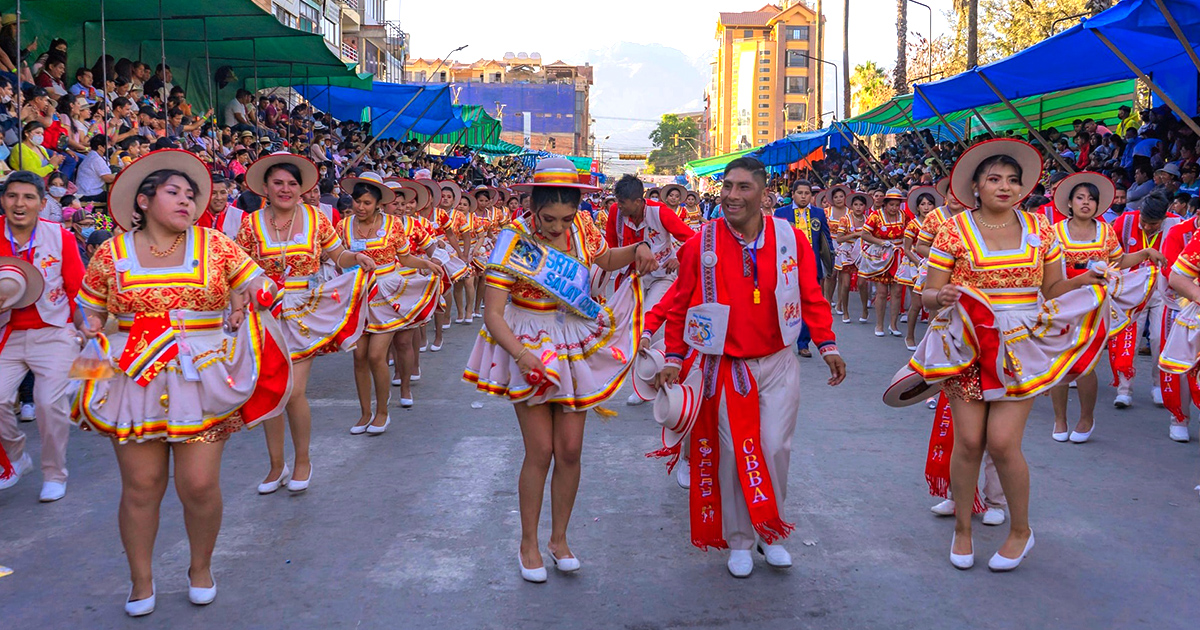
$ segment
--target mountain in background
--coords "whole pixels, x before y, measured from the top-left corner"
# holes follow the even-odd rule
[[[594,82],[590,94],[590,115],[597,120],[593,126],[597,147],[613,152],[646,153],[653,147],[648,137],[663,114],[703,110],[704,91],[710,80],[710,54],[692,59],[676,48],[655,44],[621,42],[610,47],[583,52],[580,58],[594,66]]]

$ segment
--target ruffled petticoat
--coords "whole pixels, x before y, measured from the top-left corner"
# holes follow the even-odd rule
[[[883,245],[864,243],[861,258],[858,264],[858,272],[861,279],[865,279],[885,284],[890,284],[894,282],[898,267],[903,254],[897,246],[891,244]]]
[[[144,386],[117,367],[134,325],[132,316],[121,318],[121,331],[100,342],[117,372],[113,379],[85,380],[74,403],[71,418],[81,429],[107,435],[122,443],[129,441],[215,442],[227,439],[231,433],[281,414],[292,390],[292,367],[278,322],[268,314],[250,311],[236,333],[230,335],[221,326],[223,314],[185,311],[185,342],[200,380],[188,380],[181,368],[182,353],[156,367],[159,373]]]
[[[835,259],[834,266],[836,270],[840,271],[847,268],[856,267],[859,263],[862,256],[862,245],[861,241],[856,240],[849,242],[837,244],[835,248]]]
[[[374,274],[374,285],[369,293],[367,303],[367,323],[366,332],[375,334],[392,332],[423,323],[431,317],[439,302],[441,290],[440,277],[436,283],[434,275],[422,275],[418,270],[393,264],[376,270]]]
[[[1106,286],[1090,286],[1073,290],[1055,299],[1025,306],[994,308],[984,292],[963,286],[959,302],[936,313],[908,365],[930,383],[943,382],[943,388],[950,398],[991,401],[1027,399],[1044,392],[1056,384],[1070,381],[1092,370],[1106,346],[1109,334],[1121,330],[1145,305],[1155,280],[1152,268],[1112,275]]]
[[[1184,307],[1176,316],[1160,353],[1159,362],[1160,369],[1171,374],[1183,374],[1192,370],[1200,361],[1200,303],[1193,302]]]
[[[283,336],[293,361],[300,361],[321,354],[352,349],[366,327],[366,300],[374,280],[359,268],[351,272],[347,272],[333,279],[309,288],[310,277],[294,277],[286,279],[281,298],[277,298],[276,314],[282,324]]]
[[[922,265],[915,264],[905,255],[901,252],[898,257],[898,263],[895,275],[896,282],[902,285],[910,287],[914,287],[921,272]]]
[[[463,376],[465,381],[475,384],[478,391],[533,405],[556,403],[571,411],[584,411],[604,402],[619,390],[631,365],[643,327],[641,279],[635,277],[633,281],[625,281],[606,302],[597,320],[588,320],[559,309],[557,302],[535,303],[514,299],[506,306],[505,319],[512,331],[533,356],[540,358],[546,367],[547,380],[537,386],[527,383],[512,356],[499,346],[485,327],[480,331]]]

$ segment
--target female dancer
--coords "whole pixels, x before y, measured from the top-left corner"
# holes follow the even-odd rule
[[[470,324],[474,314],[467,315],[468,307],[473,307],[475,303],[476,281],[477,270],[473,264],[474,252],[477,246],[476,240],[479,228],[475,215],[477,203],[473,195],[462,195],[459,199],[446,230],[447,239],[458,258],[468,264],[468,274],[454,284],[453,292],[454,302],[458,317],[453,322],[460,324]]]
[[[223,516],[219,477],[224,441],[242,426],[251,426],[281,411],[291,389],[291,365],[278,323],[264,310],[271,306],[274,285],[247,255],[218,230],[194,227],[192,219],[206,206],[212,186],[204,163],[188,152],[167,149],[150,153],[126,167],[112,185],[108,208],[125,232],[102,245],[90,262],[78,300],[86,317],[76,319],[83,335],[97,340],[106,356],[91,367],[110,372],[109,360],[117,369],[112,379],[96,374],[84,381],[73,416],[80,427],[112,438],[122,482],[118,521],[133,584],[124,610],[133,617],[152,613],[157,600],[151,564],[160,510],[174,458],[174,484],[182,505],[190,549],[188,600],[197,605],[212,603],[217,593],[210,563]],[[120,322],[118,332],[106,338],[101,334],[110,313]],[[247,293],[254,296],[255,309],[246,312]]]
[[[836,247],[835,268],[838,272],[839,297],[837,303],[837,312],[842,315],[842,323],[850,323],[848,300],[851,289],[856,285],[861,301],[861,315],[858,321],[865,324],[868,320],[868,303],[870,295],[870,284],[858,276],[858,265],[862,257],[863,247],[861,238],[865,223],[870,202],[870,197],[863,193],[855,192],[850,194],[850,203],[848,211],[837,224],[835,237]]]
[[[867,217],[861,237],[868,245],[864,247],[862,262],[859,266],[860,281],[865,278],[877,283],[874,305],[876,319],[875,336],[884,338],[888,333],[898,337],[904,334],[896,329],[903,286],[896,279],[902,253],[903,234],[911,215],[901,209],[901,203],[906,197],[897,189],[891,189],[883,196],[883,206],[879,211],[870,213]],[[888,332],[883,331],[886,322]]]
[[[580,460],[586,411],[610,398],[619,388],[630,365],[641,332],[642,318],[640,281],[625,282],[603,307],[589,297],[589,264],[614,273],[634,263],[641,274],[657,267],[649,248],[640,244],[610,249],[592,223],[579,212],[580,192],[598,189],[579,183],[575,164],[563,158],[547,158],[537,164],[532,183],[515,187],[532,191],[531,216],[520,220],[504,231],[488,267],[484,327],[476,341],[463,377],[480,391],[512,400],[527,450],[518,483],[522,535],[518,558],[524,580],[543,583],[547,576],[538,545],[538,529],[545,479],[553,460],[554,470],[551,485],[552,530],[548,550],[559,571],[576,571],[581,564],[567,544],[566,533],[580,477]],[[553,260],[556,268],[569,270],[550,282],[527,265],[533,260]],[[585,288],[582,296],[562,289],[561,279],[569,274],[574,289]]]
[[[446,229],[449,225],[451,212],[455,209],[462,195],[461,190],[455,182],[451,181],[436,182],[436,195],[422,195],[422,189],[430,191],[430,188],[416,181],[408,180],[409,186],[417,196],[416,202],[408,202],[412,207],[408,212],[429,229],[439,244],[439,248],[447,252],[447,258],[452,250],[446,239]],[[429,349],[434,352],[440,351],[444,343],[444,330],[450,327],[450,312],[447,304],[435,312],[434,320],[435,328],[435,339]],[[428,341],[424,323],[416,336],[422,352],[427,347]],[[448,302],[452,297],[453,284],[443,294],[443,300]],[[461,277],[450,277],[453,283],[457,283]],[[422,199],[426,196],[430,197],[427,202]]]
[[[916,208],[916,216],[909,221],[904,233],[903,253],[897,279],[899,283],[910,288],[910,301],[907,311],[907,333],[905,339],[907,348],[911,351],[916,349],[915,335],[917,322],[922,307],[917,295],[919,291],[918,282],[925,263],[925,256],[916,251],[915,246],[920,234],[920,227],[926,218],[942,201],[941,196],[933,186],[919,186],[909,192],[907,204],[909,208]]]
[[[817,203],[826,207],[827,217],[831,230],[835,230],[837,225],[849,212],[847,205],[849,195],[853,192],[846,184],[839,184],[818,196],[823,200]],[[835,303],[835,298],[838,294],[837,287],[840,274],[829,273],[824,280],[824,291],[827,302]],[[836,266],[836,251],[835,253],[835,270]]]
[[[236,241],[282,290],[277,307],[294,370],[294,385],[286,407],[294,451],[294,469],[285,464],[283,415],[277,415],[264,422],[271,471],[257,489],[260,494],[272,494],[284,483],[292,493],[307,490],[313,472],[310,458],[311,412],[307,398],[307,385],[315,355],[353,347],[367,324],[365,303],[376,262],[364,252],[347,252],[340,244],[332,223],[316,208],[300,203],[300,196],[317,183],[317,166],[302,156],[277,152],[260,158],[247,169],[245,186],[265,199],[266,207],[245,217]],[[359,269],[322,283],[316,276],[323,255],[345,270],[357,265]]]
[[[475,317],[482,317],[485,292],[485,271],[494,242],[494,235],[499,227],[496,222],[493,203],[499,203],[497,189],[491,188],[477,187],[472,196],[478,202],[471,209],[474,225],[474,238],[473,257],[470,262],[475,273],[474,281],[475,285],[474,302],[468,302],[469,314],[465,323],[470,324]]]
[[[1091,369],[1104,345],[1104,323],[1100,313],[1104,298],[1103,277],[1091,271],[1068,280],[1062,270],[1062,254],[1052,228],[1032,215],[1013,209],[1035,186],[1042,164],[1037,150],[1021,140],[999,139],[978,143],[960,156],[951,175],[950,192],[973,211],[959,214],[943,224],[933,243],[922,298],[927,309],[938,312],[908,366],[927,382],[941,382],[954,418],[954,444],[949,466],[953,497],[973,497],[985,446],[994,459],[1010,511],[1010,534],[988,565],[995,572],[1015,569],[1035,543],[1029,524],[1029,471],[1021,450],[1021,440],[1034,397],[1065,378],[1069,380]],[[970,501],[959,500],[950,559],[955,568],[966,569],[974,565]]]
[[[367,302],[367,329],[354,348],[354,377],[362,414],[358,422],[349,429],[352,434],[383,434],[391,423],[388,408],[390,385],[386,363],[393,336],[397,331],[430,315],[436,306],[440,288],[440,267],[409,253],[409,241],[399,218],[381,212],[381,206],[395,201],[395,193],[373,172],[341,180],[341,186],[354,200],[353,213],[342,220],[336,231],[343,245],[352,252],[365,253],[375,264],[373,275],[374,285]],[[407,398],[401,393],[401,407],[412,407],[411,393]],[[376,405],[372,416],[371,403],[372,383],[375,390]],[[418,276],[418,270],[431,274],[433,278]],[[405,336],[405,342],[411,345],[411,331]]]
[[[1059,183],[1054,195],[1054,207],[1065,211],[1069,218],[1054,224],[1054,231],[1063,250],[1066,278],[1074,278],[1088,272],[1089,266],[1105,262],[1110,269],[1128,269],[1148,260],[1161,267],[1167,260],[1157,249],[1149,248],[1130,254],[1124,253],[1115,230],[1097,217],[1110,207],[1115,191],[1115,185],[1106,176],[1092,172],[1080,172],[1068,176]],[[1084,443],[1088,441],[1094,428],[1094,412],[1098,386],[1097,377],[1094,370],[1075,379],[1081,407],[1080,418],[1074,429],[1068,432],[1067,414],[1068,398],[1068,384],[1057,384],[1051,391],[1055,417],[1052,438],[1058,442]],[[1131,289],[1146,288],[1146,295],[1135,299],[1135,309],[1140,311],[1154,286],[1152,275],[1149,283],[1125,282]],[[1120,329],[1110,328],[1110,335],[1116,335]],[[1110,352],[1110,362],[1115,356]]]

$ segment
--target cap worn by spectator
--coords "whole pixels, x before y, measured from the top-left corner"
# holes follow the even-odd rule
[[[1181,174],[1179,167],[1176,163],[1172,162],[1165,164],[1161,167],[1156,170],[1156,172],[1164,172],[1173,176],[1177,179],[1180,178]]]
[[[88,236],[86,243],[87,245],[98,246],[103,244],[112,238],[112,234],[109,230],[97,229]]]

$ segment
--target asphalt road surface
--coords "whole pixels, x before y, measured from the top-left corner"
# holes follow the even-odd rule
[[[40,474],[34,473],[0,496],[0,562],[15,572],[0,579],[0,628],[551,628],[1196,628],[1200,614],[1200,500],[1193,489],[1200,475],[1195,422],[1190,445],[1168,441],[1168,413],[1150,404],[1148,358],[1140,357],[1134,408],[1113,410],[1111,388],[1102,387],[1095,435],[1085,446],[1052,442],[1049,399],[1037,400],[1024,443],[1032,474],[1032,521],[1038,545],[1016,573],[992,574],[984,566],[1008,528],[975,526],[976,568],[958,572],[947,561],[953,522],[933,516],[922,469],[933,415],[924,405],[900,410],[884,407],[879,396],[892,373],[908,358],[900,339],[872,337],[870,324],[836,324],[850,376],[842,386],[830,389],[821,359],[801,359],[803,403],[794,448],[786,517],[798,526],[786,544],[796,560],[791,570],[773,570],[758,556],[752,577],[737,581],[726,572],[724,552],[701,552],[688,544],[687,497],[659,461],[645,458],[657,439],[648,406],[625,407],[628,385],[609,405],[621,413],[610,421],[591,414],[585,440],[583,478],[570,530],[571,546],[584,565],[576,575],[551,574],[547,584],[523,583],[515,560],[519,531],[515,482],[523,450],[511,406],[476,393],[458,378],[478,327],[455,326],[442,353],[424,355],[424,378],[415,387],[416,409],[392,409],[393,424],[382,437],[352,436],[347,431],[358,415],[348,355],[318,358],[312,381],[314,478],[307,494],[259,496],[254,489],[268,469],[261,430],[237,433],[226,446],[223,470],[224,522],[213,563],[220,596],[207,608],[186,601],[187,544],[178,499],[168,490],[156,550],[157,612],[139,621],[123,615],[129,575],[117,531],[118,472],[108,440],[73,430],[69,451],[70,480],[65,500],[39,505]],[[40,447],[34,424],[23,424],[35,455]],[[549,537],[548,503],[543,512],[542,545]]]

